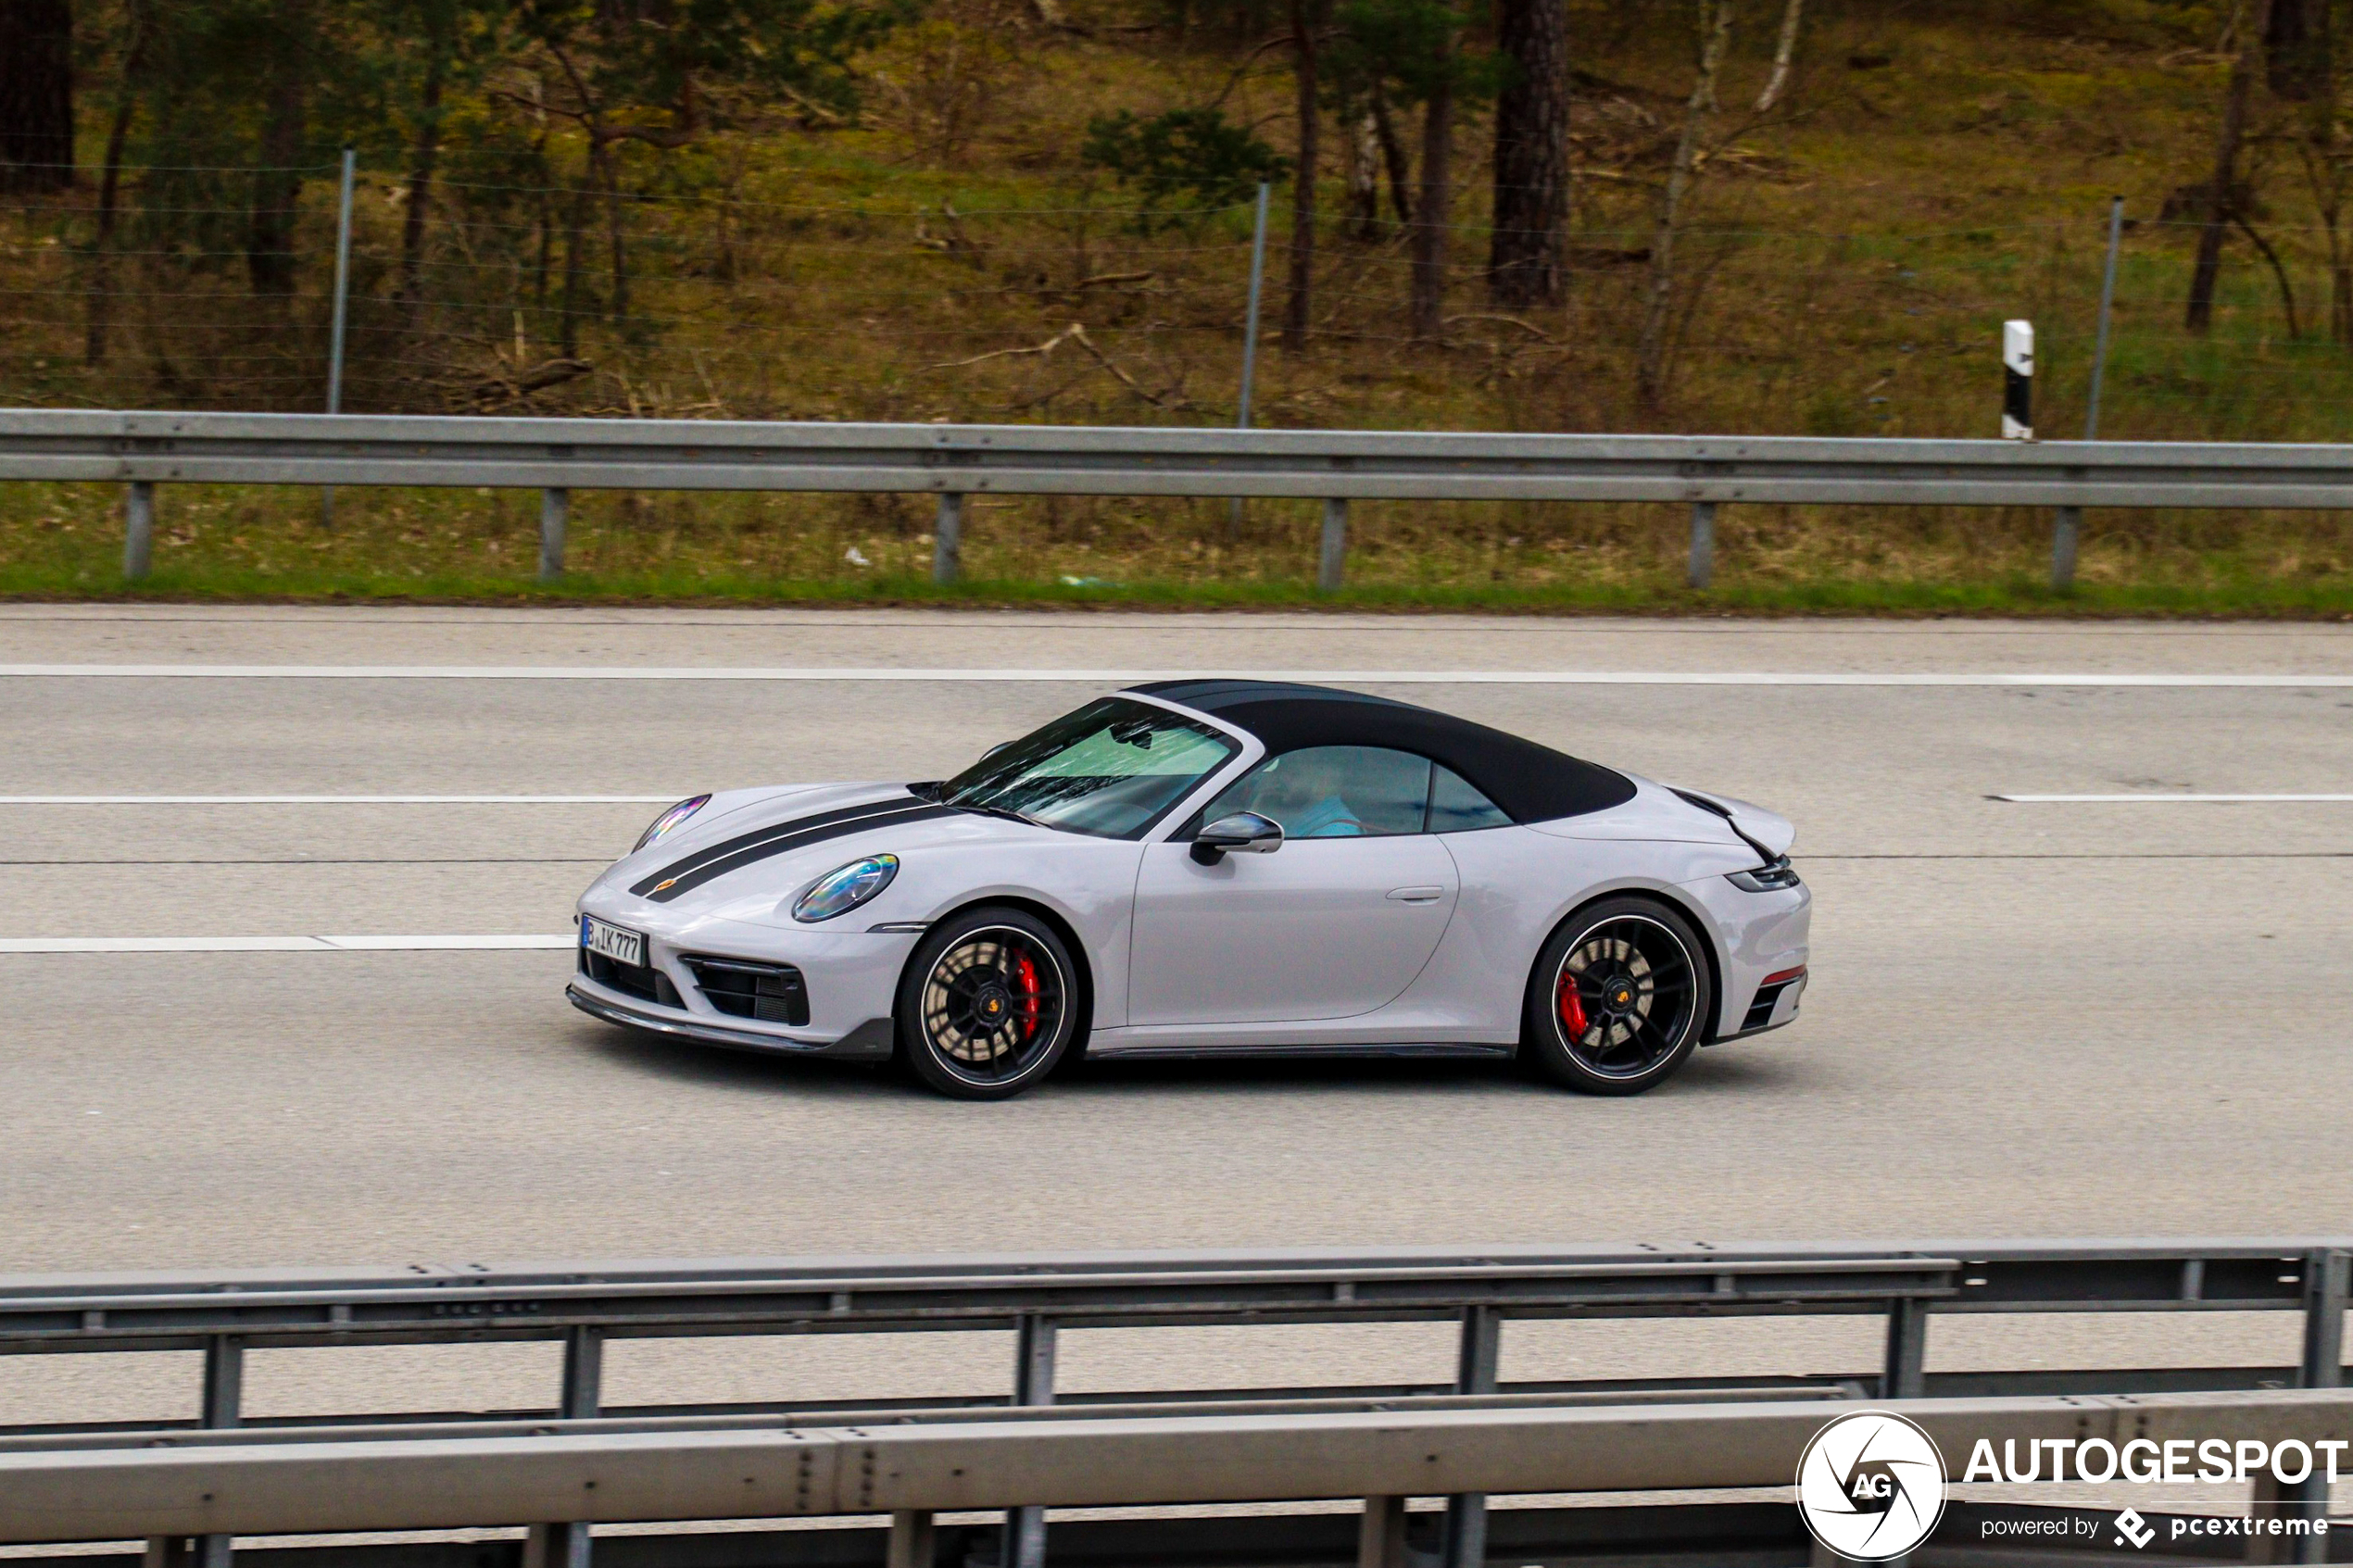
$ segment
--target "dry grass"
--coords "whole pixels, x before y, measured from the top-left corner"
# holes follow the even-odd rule
[[[1844,5],[1811,29],[1795,110],[1718,159],[1700,199],[1668,408],[1647,415],[1634,406],[1631,346],[1651,188],[1687,77],[1684,5],[1575,6],[1593,78],[1579,90],[1576,277],[1565,305],[1494,313],[1480,294],[1485,130],[1468,122],[1450,339],[1432,345],[1402,338],[1403,245],[1324,234],[1315,340],[1262,363],[1259,422],[1292,426],[1973,435],[1991,433],[1998,404],[1998,322],[2026,315],[2039,325],[2045,430],[2072,434],[2086,382],[2107,194],[2120,190],[2142,220],[2201,169],[2221,68],[2197,7],[2084,6],[2059,33],[2030,5]],[[655,175],[632,218],[633,320],[583,324],[590,376],[516,396],[516,378],[555,354],[560,325],[529,280],[536,198],[477,192],[441,208],[432,305],[412,320],[390,304],[397,216],[380,173],[362,194],[350,408],[774,418],[1225,424],[1236,395],[1248,231],[1239,210],[1148,235],[1073,160],[1085,119],[1113,106],[1150,110],[1214,96],[1239,53],[1228,41],[1133,28],[1168,13],[1112,0],[1065,7],[1085,32],[1046,30],[1009,0],[954,0],[873,61],[878,86],[862,127],[717,143]],[[316,406],[324,304],[306,296],[284,320],[254,320],[235,267],[148,260],[107,363],[81,363],[75,213],[21,216],[0,266],[21,305],[0,321],[0,399],[42,405]],[[2102,430],[2121,437],[2344,440],[2353,436],[2353,361],[2340,344],[2286,334],[2275,285],[2239,245],[2209,339],[2179,331],[2188,232],[2144,220],[2128,235]],[[158,592],[477,595],[533,592],[529,497],[346,494],[331,533],[306,495],[167,491]],[[929,509],[917,498],[639,496],[578,501],[569,593],[750,596],[910,595],[928,558]],[[1680,607],[1684,515],[1670,507],[1358,507],[1351,582],[1361,596],[1400,601]],[[1224,504],[1009,499],[980,505],[968,522],[967,571],[989,591],[1210,601],[1301,596],[1313,565],[1312,508],[1260,503],[1237,531]],[[2047,515],[1734,507],[1721,517],[1717,603],[1793,608],[2020,608],[2045,570]],[[2091,518],[2078,606],[2336,614],[2353,608],[2353,537],[2337,517],[2117,516]],[[114,593],[119,531],[105,493],[17,486],[0,496],[0,592]],[[2271,236],[2289,258],[2307,323],[2325,315],[2309,208],[2283,154],[2258,154]],[[1277,51],[1235,83],[1227,108],[1283,142],[1288,81]],[[1766,42],[1761,12],[1746,27],[1728,104],[1753,95]],[[323,254],[328,216],[314,186],[307,245]]]

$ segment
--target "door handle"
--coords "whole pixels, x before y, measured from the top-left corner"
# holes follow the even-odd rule
[[[1444,896],[1444,889],[1437,884],[1402,887],[1390,890],[1386,896],[1389,900],[1411,903],[1426,903],[1438,901]]]

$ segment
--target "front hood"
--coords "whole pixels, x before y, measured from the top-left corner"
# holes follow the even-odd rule
[[[714,815],[725,797],[717,797],[682,830],[617,863],[599,878],[596,887],[685,920],[714,918],[765,923],[788,911],[790,901],[820,875],[869,854],[890,853],[902,857],[929,848],[1032,836],[1059,837],[1050,830],[934,804],[898,784],[814,785],[783,792],[754,792]]]

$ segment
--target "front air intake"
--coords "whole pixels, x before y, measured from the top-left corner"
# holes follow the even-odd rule
[[[680,961],[692,972],[702,994],[714,1009],[728,1015],[799,1027],[810,1022],[808,994],[803,975],[797,968],[736,960],[686,955]]]

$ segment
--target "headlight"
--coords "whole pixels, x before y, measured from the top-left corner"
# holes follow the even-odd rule
[[[680,826],[711,799],[708,793],[680,800],[663,811],[640,835],[632,849],[633,854],[658,841]]]
[[[1750,892],[1764,892],[1787,890],[1800,885],[1800,879],[1787,856],[1781,856],[1768,865],[1754,870],[1730,873],[1726,879],[1736,886]]]
[[[836,869],[818,880],[795,902],[792,913],[797,921],[812,923],[831,919],[869,901],[889,884],[900,866],[899,859],[891,854],[871,856]]]

